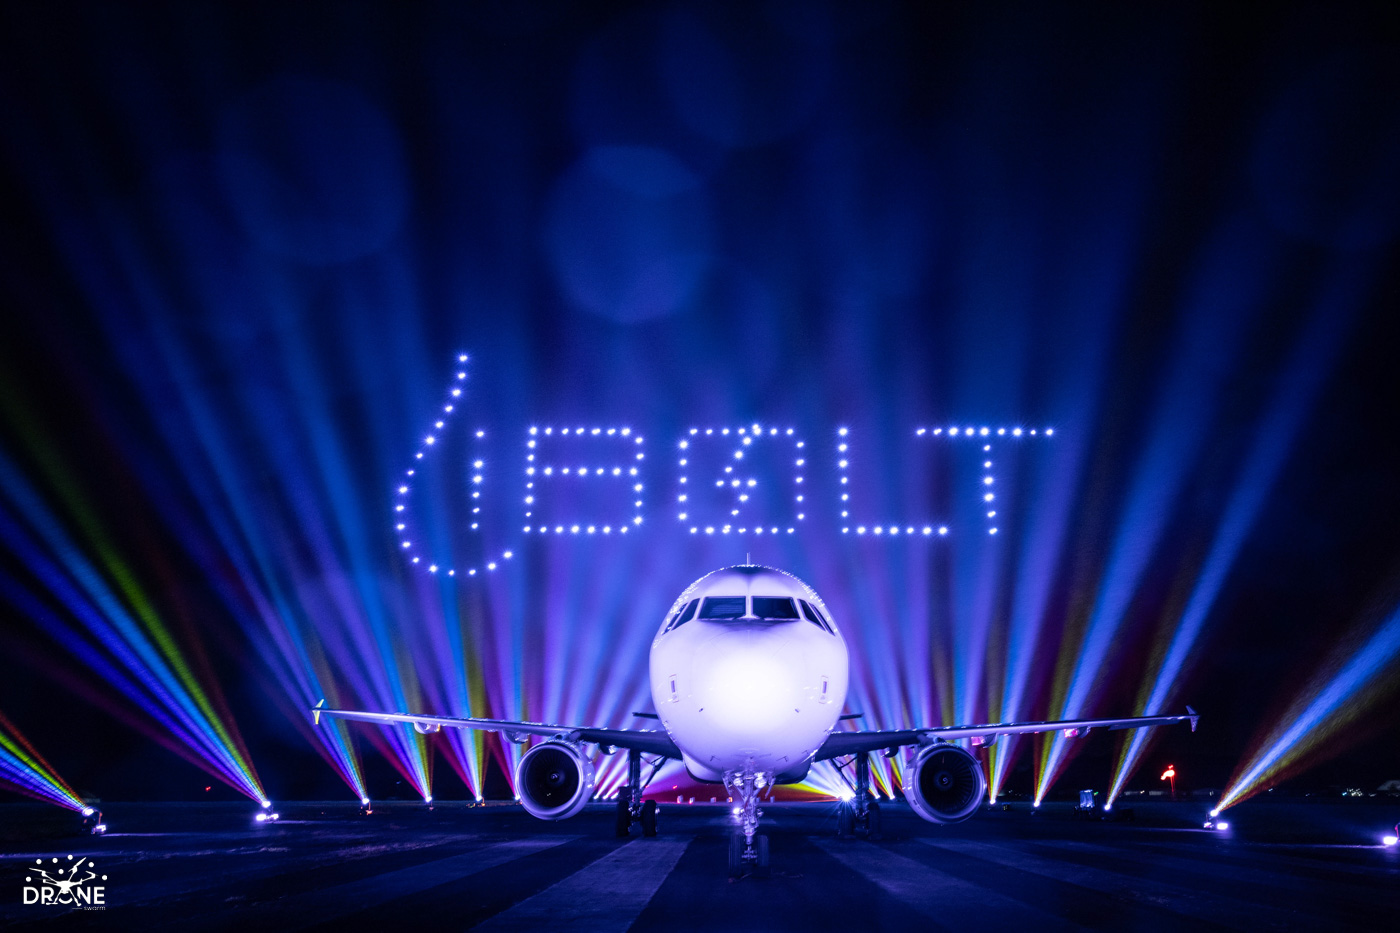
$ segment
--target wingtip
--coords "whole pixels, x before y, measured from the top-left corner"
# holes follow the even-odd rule
[[[323,698],[312,708],[313,716],[313,724],[319,726],[321,711],[325,704],[325,699]]]
[[[1187,704],[1186,708],[1189,718],[1192,733],[1196,731],[1199,718],[1199,714],[1191,707]]]

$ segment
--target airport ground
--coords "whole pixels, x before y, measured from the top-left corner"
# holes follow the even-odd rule
[[[283,805],[276,824],[255,824],[251,804],[108,804],[104,812],[111,832],[103,837],[73,835],[71,813],[27,804],[0,804],[0,926],[7,929],[240,930],[547,930],[558,931],[693,930],[1022,930],[1394,930],[1400,917],[1400,852],[1378,842],[1400,816],[1400,801],[1254,800],[1228,811],[1229,831],[1203,830],[1203,803],[1136,803],[1131,822],[1080,818],[1068,804],[989,810],[956,827],[927,825],[901,804],[885,804],[881,839],[838,840],[833,804],[774,804],[765,808],[773,861],[772,877],[729,879],[726,864],[728,813],[724,806],[663,804],[656,838],[615,839],[612,806],[596,805],[566,823],[542,823],[513,805],[382,804],[367,818],[343,803]],[[21,888],[36,859],[65,859],[87,857],[105,877],[104,910],[22,904]]]

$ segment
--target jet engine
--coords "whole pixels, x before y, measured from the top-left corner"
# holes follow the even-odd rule
[[[414,722],[413,725],[416,732],[423,735],[435,734],[441,731],[441,724],[435,723]]]
[[[516,787],[519,798],[526,811],[539,819],[558,820],[577,815],[592,797],[595,781],[592,761],[576,746],[560,740],[550,740],[531,748],[520,760],[516,773]]]
[[[935,744],[919,751],[911,770],[911,779],[905,787],[905,796],[912,809],[922,818],[933,823],[950,824],[965,820],[977,810],[986,791],[986,780],[980,764],[975,756],[960,746],[949,744]]]

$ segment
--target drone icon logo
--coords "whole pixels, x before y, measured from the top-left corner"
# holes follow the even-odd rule
[[[43,858],[35,858],[35,865],[25,879],[26,884],[23,889],[23,903],[27,905],[42,905],[105,909],[105,885],[92,883],[96,881],[107,882],[107,875],[99,875],[94,864],[86,857],[75,860],[73,855],[69,855],[65,866],[58,857],[52,857],[50,867],[46,868]]]

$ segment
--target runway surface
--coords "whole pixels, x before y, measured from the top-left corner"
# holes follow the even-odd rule
[[[1199,828],[1205,804],[1137,806],[1132,824],[1079,820],[1063,805],[985,812],[954,828],[926,825],[902,805],[886,804],[879,841],[836,839],[835,808],[824,804],[768,805],[765,820],[773,855],[773,877],[728,880],[726,867],[727,813],[723,806],[663,804],[658,838],[614,838],[611,807],[595,806],[571,821],[543,824],[512,805],[475,808],[449,803],[428,811],[420,804],[379,805],[373,817],[357,818],[353,806],[304,804],[281,807],[277,825],[254,825],[251,804],[108,805],[106,838],[56,834],[72,821],[61,810],[0,805],[0,927],[26,929],[240,930],[244,931],[448,929],[586,931],[665,930],[1073,930],[1370,930],[1394,928],[1400,913],[1400,853],[1374,844],[1400,807],[1260,803],[1230,811],[1236,825],[1225,834]],[[22,889],[35,863],[63,868],[72,854],[105,875],[103,911],[22,903]]]

